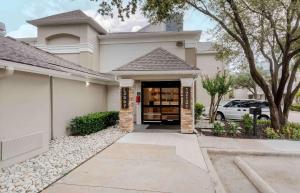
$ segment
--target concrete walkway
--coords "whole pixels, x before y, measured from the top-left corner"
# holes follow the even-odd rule
[[[184,193],[214,193],[214,188],[201,152],[196,135],[188,135],[173,133],[130,133],[105,150],[94,157],[67,175],[44,191],[44,193],[116,193],[140,193],[161,192]]]

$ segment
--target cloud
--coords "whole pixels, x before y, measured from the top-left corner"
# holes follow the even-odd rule
[[[7,35],[15,38],[32,37],[37,37],[37,29],[36,27],[29,24],[22,24],[17,30],[9,32],[8,34],[7,32]]]
[[[121,21],[121,19],[117,17],[116,16],[112,18],[109,16],[103,16],[97,13],[97,11],[93,10],[85,10],[84,12],[88,15],[93,18],[102,26],[108,31],[111,32],[129,32],[136,31],[140,29],[148,24],[148,20],[140,13],[136,13],[136,14],[131,16],[129,19],[125,19],[125,21]]]

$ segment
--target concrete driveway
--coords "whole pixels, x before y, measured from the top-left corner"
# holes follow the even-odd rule
[[[215,191],[200,149],[198,143],[196,135],[188,135],[173,133],[130,133],[108,148],[77,168],[44,191],[43,193],[115,193],[144,193],[157,192],[192,193],[213,193]]]

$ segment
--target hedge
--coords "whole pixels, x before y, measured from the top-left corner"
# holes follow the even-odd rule
[[[300,111],[300,104],[294,104],[290,106],[290,110],[293,111]]]
[[[87,135],[104,129],[110,126],[115,125],[117,121],[119,118],[119,112],[114,111],[111,111],[107,112],[101,112],[91,113],[87,115],[75,117],[75,118],[71,120],[69,129],[70,128],[72,135]]]

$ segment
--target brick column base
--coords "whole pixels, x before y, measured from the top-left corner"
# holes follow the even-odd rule
[[[189,109],[185,109],[183,108],[183,104],[181,104],[181,129],[181,133],[193,133],[194,127],[193,110],[193,104],[194,106],[193,99],[193,87],[191,87],[191,91],[190,98],[191,96],[190,103],[190,107]],[[181,103],[183,102],[183,87],[181,87]]]
[[[133,93],[134,95],[133,88],[131,87],[129,87],[129,107],[126,109],[120,109],[119,118],[120,119],[119,122],[120,129],[123,131],[130,132],[134,130],[134,98]]]

